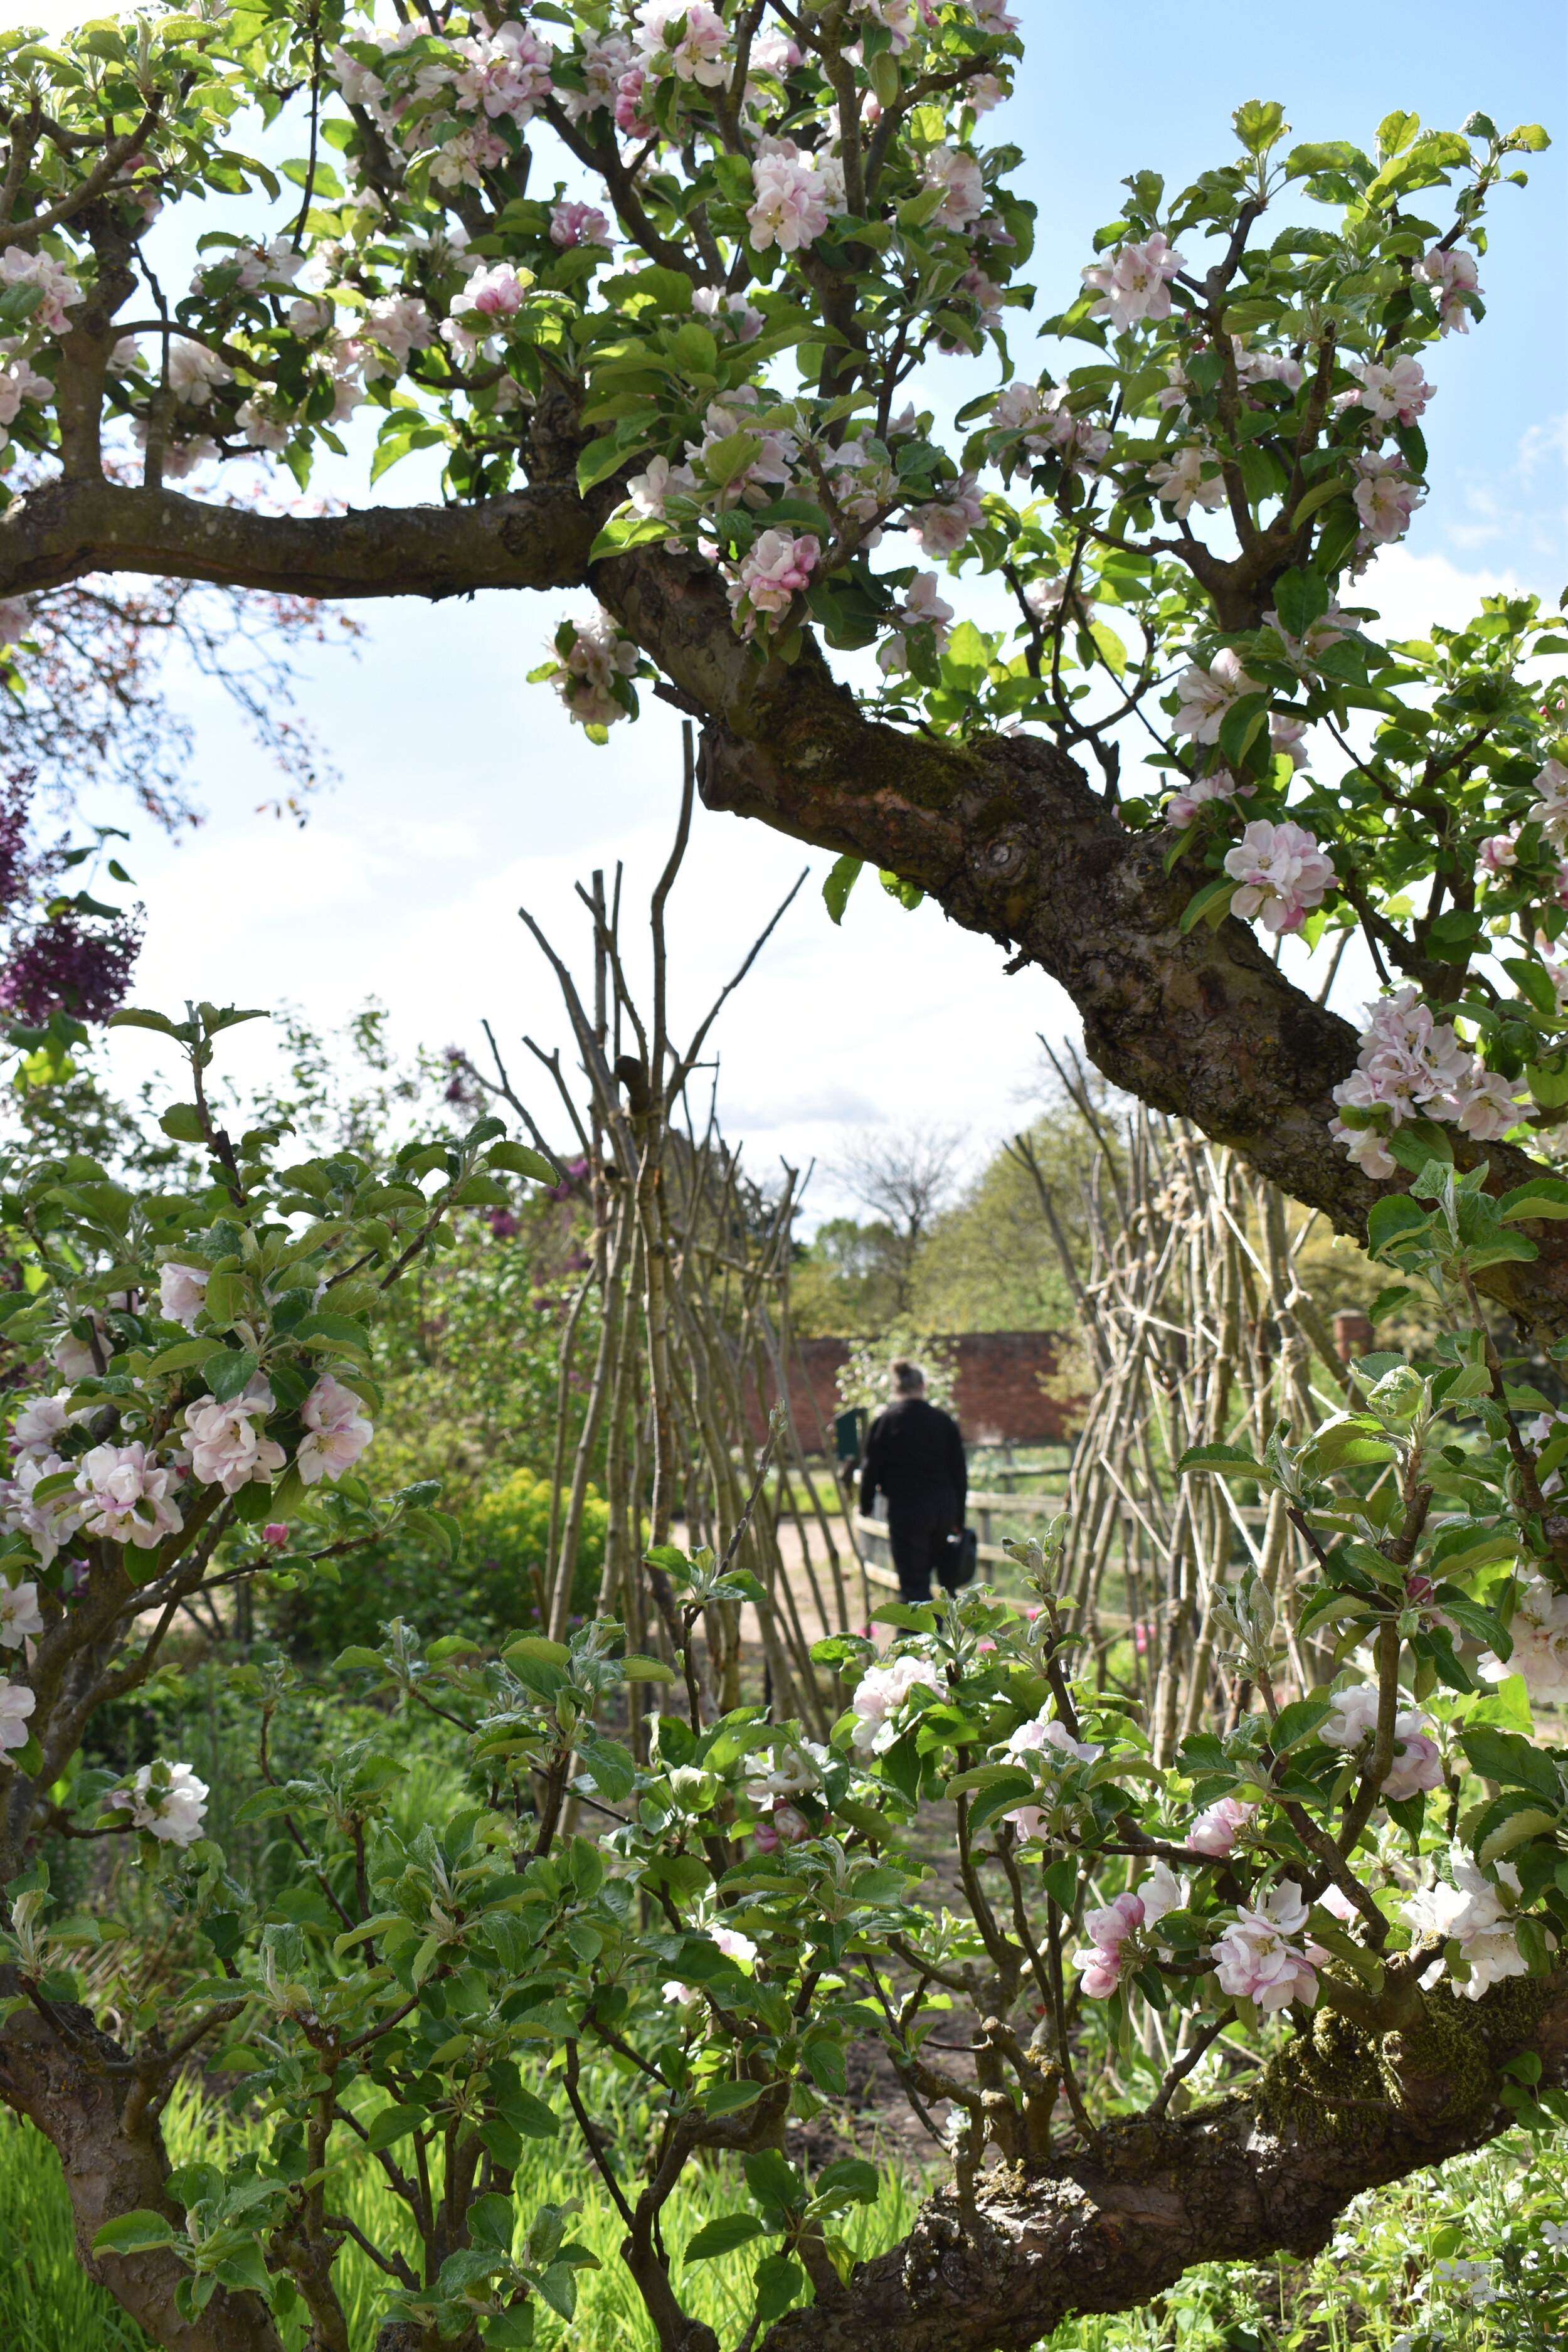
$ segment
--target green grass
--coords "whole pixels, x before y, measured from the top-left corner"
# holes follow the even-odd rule
[[[0,2113],[0,2346],[4,2352],[149,2352],[149,2339],[76,2264],[69,2207],[53,2151],[34,2126]],[[536,2352],[655,2352],[656,2340],[617,2252],[625,2231],[608,2195],[576,2147],[529,2140],[516,2183],[522,2214],[545,2202],[583,2202],[572,2231],[600,2258],[601,2270],[579,2273],[579,2311],[571,2326],[540,2306]],[[372,2242],[415,2252],[411,2234],[373,2158],[349,2162],[330,2189],[328,2210],[346,2211]],[[163,2126],[172,2161],[231,2161],[247,2142],[243,2128],[183,2084],[171,2100]],[[683,2293],[690,2309],[732,2344],[740,2337],[749,2315],[751,2263],[742,2253],[696,2264]],[[744,2189],[728,2165],[693,2168],[664,2215],[667,2243],[679,2250],[709,2218],[746,2206]],[[907,2233],[916,2199],[889,2169],[876,2207],[855,2210],[840,2226],[858,2259],[877,2253]],[[357,2352],[371,2352],[379,2315],[381,2273],[352,2243],[341,2258],[335,2273]],[[302,2325],[282,2330],[289,2352],[298,2352],[307,2331]]]

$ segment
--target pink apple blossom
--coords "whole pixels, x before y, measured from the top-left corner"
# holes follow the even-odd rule
[[[78,1492],[87,1499],[82,1521],[89,1534],[143,1549],[152,1549],[183,1525],[182,1516],[171,1495],[175,1471],[158,1464],[154,1455],[141,1440],[121,1447],[103,1444],[81,1457],[75,1483]]]
[[[258,1373],[250,1381],[241,1396],[225,1403],[210,1397],[185,1408],[184,1423],[190,1442],[192,1475],[197,1484],[220,1486],[225,1494],[233,1495],[247,1483],[267,1483],[285,1466],[284,1448],[263,1434],[266,1419],[275,1408],[275,1399],[264,1378]]]
[[[647,77],[641,66],[633,66],[621,75],[614,111],[616,127],[626,137],[645,140],[656,135],[657,126],[641,103]]]
[[[820,544],[814,535],[796,535],[784,530],[771,529],[763,532],[742,560],[738,576],[729,583],[728,593],[732,612],[740,618],[742,605],[746,605],[742,634],[752,635],[759,614],[775,616],[787,611],[795,596],[809,586],[811,574],[820,559]]]
[[[37,1696],[33,1690],[19,1682],[0,1683],[0,1752],[10,1752],[24,1747],[30,1736],[28,1720],[37,1706]]]
[[[29,253],[14,242],[0,252],[0,280],[5,289],[24,285],[38,288],[41,298],[27,324],[55,337],[65,333],[69,326],[66,312],[86,299],[68,268],[45,252]]]
[[[1363,526],[1363,540],[1368,547],[1389,543],[1404,537],[1415,509],[1425,502],[1426,491],[1409,477],[1402,456],[1385,457],[1363,456],[1354,461],[1358,478],[1353,489],[1353,501]]]
[[[29,635],[32,625],[30,610],[23,599],[0,600],[0,648],[15,646]]]
[[[638,51],[646,71],[655,74],[673,73],[678,79],[710,88],[724,83],[729,74],[728,32],[722,18],[701,0],[646,0],[636,19]]]
[[[1517,864],[1517,845],[1520,828],[1516,825],[1505,833],[1484,839],[1480,845],[1479,863],[1482,871],[1494,878]]]
[[[1406,427],[1415,423],[1435,394],[1435,388],[1426,381],[1418,360],[1406,356],[1389,362],[1369,362],[1352,369],[1360,378],[1361,389],[1356,398],[1360,405],[1380,421],[1396,421]]]
[[[260,1540],[270,1549],[280,1550],[286,1549],[289,1541],[289,1530],[287,1522],[268,1522],[262,1527]]]
[[[569,120],[575,122],[600,110],[614,111],[622,78],[632,62],[633,51],[628,38],[618,33],[611,33],[600,39],[589,39],[578,61],[584,84],[581,91],[558,84],[556,93]]]
[[[1287,756],[1294,771],[1309,766],[1309,754],[1303,747],[1303,739],[1309,729],[1309,722],[1304,719],[1294,719],[1275,712],[1270,718],[1270,750],[1275,756]]]
[[[1232,911],[1247,921],[1260,917],[1266,929],[1276,934],[1299,930],[1308,911],[1321,903],[1327,889],[1338,880],[1331,862],[1308,831],[1289,820],[1277,824],[1260,818],[1247,826],[1239,844],[1225,856],[1225,871],[1243,884],[1231,899]]]
[[[940,188],[945,193],[933,218],[949,228],[963,230],[979,219],[984,209],[985,196],[979,163],[962,151],[940,144],[928,152],[922,168],[922,183],[927,189]]]
[[[566,249],[580,246],[609,247],[613,242],[607,216],[597,208],[580,201],[555,205],[550,214],[550,239],[558,248]]]
[[[43,1633],[46,1623],[38,1606],[37,1585],[33,1580],[11,1584],[0,1579],[0,1647],[15,1650]]]
[[[470,110],[482,105],[485,115],[492,120],[504,116],[521,126],[528,122],[552,88],[551,70],[553,60],[552,49],[527,27],[514,22],[502,24],[489,38],[470,38],[457,44],[468,64],[453,79],[454,94],[461,107]]]
[[[1159,320],[1169,317],[1171,306],[1170,281],[1184,265],[1184,256],[1169,247],[1163,234],[1156,232],[1145,243],[1122,246],[1108,262],[1090,265],[1082,269],[1083,283],[1099,296],[1089,315],[1109,317],[1119,332],[1142,320]]]
[[[323,1477],[336,1482],[355,1462],[373,1439],[374,1427],[361,1411],[362,1400],[329,1373],[319,1379],[300,1410],[308,1433],[296,1450],[296,1467],[306,1485],[318,1484]]]
[[[1424,1719],[1416,1709],[1401,1709],[1395,1715],[1394,1763],[1381,1786],[1382,1796],[1395,1802],[1442,1785],[1442,1765],[1437,1746],[1424,1728]],[[1376,1732],[1381,1694],[1375,1683],[1352,1686],[1331,1695],[1334,1711],[1320,1728],[1319,1737],[1325,1745],[1349,1752],[1360,1751],[1363,1763],[1370,1757]]]
[[[1179,829],[1190,824],[1204,806],[1215,802],[1228,803],[1237,798],[1255,797],[1256,786],[1249,784],[1239,785],[1229,771],[1222,768],[1208,773],[1191,777],[1165,804],[1163,815],[1167,824]]]
[[[781,252],[806,249],[827,227],[829,214],[825,187],[816,172],[805,163],[779,153],[760,155],[752,165],[755,201],[747,214],[752,248],[760,252],[776,244]]]
[[[1568,766],[1555,757],[1550,757],[1532,781],[1532,788],[1537,796],[1537,805],[1529,812],[1531,817],[1540,824],[1544,835],[1560,852],[1568,846]]]
[[[80,1497],[65,1489],[40,1503],[35,1499],[35,1490],[40,1482],[75,1468],[56,1452],[33,1453],[16,1461],[15,1479],[0,1485],[0,1523],[9,1532],[24,1534],[31,1543],[42,1567],[48,1568],[81,1526],[85,1511]]]
[[[1494,1681],[1517,1673],[1523,1678],[1532,1706],[1568,1707],[1568,1597],[1536,1574],[1526,1579],[1509,1628],[1514,1648],[1506,1664],[1494,1660],[1483,1663],[1483,1671]]]
[[[1193,664],[1176,680],[1178,709],[1173,723],[1173,734],[1190,734],[1197,744],[1217,744],[1221,723],[1229,710],[1240,698],[1263,690],[1243,670],[1239,655],[1230,648],[1222,649],[1207,668]]]
[[[1124,1943],[1144,1924],[1144,1905],[1135,1893],[1122,1893],[1107,1907],[1085,1914],[1083,1927],[1092,1945],[1087,1956],[1075,1960],[1084,1992],[1093,1999],[1105,1999],[1116,1990],[1122,1976]]]
[[[1221,1990],[1234,1999],[1248,1999],[1268,2014],[1298,2000],[1313,2006],[1318,1991],[1315,1968],[1328,1956],[1309,1940],[1293,1944],[1306,1926],[1309,1913],[1297,1882],[1287,1880],[1271,1888],[1254,1906],[1241,1906],[1235,1922],[1222,1933],[1209,1953]]]
[[[1259,1811],[1258,1805],[1226,1796],[1216,1801],[1196,1815],[1186,1833],[1184,1843],[1191,1849],[1218,1858],[1230,1854],[1239,1834],[1248,1827]]]
[[[472,272],[453,309],[476,312],[489,320],[502,319],[514,315],[521,304],[525,289],[511,263],[503,261],[488,268],[482,264]]]
[[[858,1718],[851,1741],[858,1753],[881,1754],[898,1736],[894,1719],[912,1689],[919,1687],[934,1690],[936,1670],[918,1657],[904,1655],[884,1665],[868,1667],[853,1692],[850,1705]]]
[[[940,558],[950,556],[964,545],[983,518],[983,508],[975,489],[975,475],[966,472],[955,482],[945,486],[943,497],[915,510],[908,528],[926,555]]]
[[[759,1948],[753,1940],[737,1929],[717,1926],[707,1929],[710,1937],[722,1955],[748,1969],[758,1958]]]
[[[1451,331],[1468,333],[1470,305],[1464,299],[1468,294],[1479,298],[1477,259],[1470,254],[1435,247],[1415,265],[1414,275],[1424,279],[1438,293],[1440,332],[1445,335]]]
[[[633,675],[639,658],[636,643],[622,635],[613,618],[600,607],[590,619],[573,623],[574,636],[570,648],[552,671],[550,680],[571,718],[579,725],[608,727],[630,715],[615,691],[615,680]]]

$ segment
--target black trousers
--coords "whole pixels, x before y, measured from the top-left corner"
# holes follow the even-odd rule
[[[894,1566],[900,1578],[900,1599],[907,1605],[923,1605],[931,1601],[932,1575],[944,1581],[943,1571],[948,1565],[947,1538],[957,1523],[954,1507],[950,1503],[889,1513],[888,1534]]]

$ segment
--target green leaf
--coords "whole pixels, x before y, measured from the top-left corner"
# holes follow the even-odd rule
[[[1180,931],[1185,936],[1201,919],[1213,928],[1229,912],[1231,898],[1241,884],[1230,876],[1221,876],[1203,886],[1189,901],[1180,919]]]
[[[704,2110],[710,2118],[720,2118],[738,2114],[755,2103],[764,2086],[755,2082],[722,2081],[710,2087],[703,2101]]]
[[[849,895],[863,867],[863,860],[847,853],[837,858],[823,883],[823,898],[831,919],[836,926],[840,926]]]
[[[501,1141],[491,1146],[485,1155],[487,1166],[526,1176],[553,1187],[562,1182],[561,1172],[539,1152],[511,1141]]]
[[[151,1360],[146,1368],[148,1377],[185,1369],[205,1362],[214,1352],[212,1339],[209,1335],[173,1345],[162,1350]]]
[[[717,2217],[700,2228],[688,2242],[683,2259],[688,2263],[725,2254],[767,2232],[762,2221],[752,2214],[735,2213]]]
[[[1349,480],[1334,476],[1318,484],[1300,499],[1292,514],[1291,528],[1296,530],[1337,495],[1349,495],[1354,485]]]
[[[758,2263],[754,2277],[757,2300],[756,2315],[763,2327],[783,2315],[806,2290],[806,2278],[803,2267],[788,2256],[775,2253]]]
[[[176,2233],[167,2219],[154,2211],[140,2209],[114,2218],[97,2231],[90,2244],[93,2253],[116,2253],[124,2255],[165,2248],[174,2243]]]
[[[1374,1325],[1399,1311],[1406,1305],[1417,1298],[1418,1294],[1407,1285],[1394,1285],[1381,1291],[1369,1310],[1369,1320]]]
[[[1384,158],[1391,158],[1401,153],[1409,146],[1420,126],[1418,114],[1395,110],[1385,116],[1378,127],[1377,142],[1379,152]]]
[[[1556,1804],[1562,1801],[1563,1789],[1552,1759],[1525,1739],[1489,1725],[1461,1733],[1461,1745],[1473,1769],[1484,1778],[1495,1780],[1503,1786],[1522,1788]]]
[[[1032,1776],[1024,1772],[1008,1772],[1003,1780],[993,1783],[977,1796],[969,1811],[969,1829],[974,1834],[1000,1815],[1029,1802],[1037,1796]]]
[[[203,1374],[215,1399],[225,1403],[239,1396],[258,1370],[258,1358],[248,1350],[223,1349],[205,1356],[202,1365]]]
[[[630,1752],[617,1742],[595,1738],[581,1744],[579,1753],[584,1766],[602,1795],[613,1805],[630,1794],[636,1784],[637,1768]]]
[[[1220,1476],[1266,1479],[1268,1474],[1250,1453],[1224,1444],[1205,1444],[1187,1449],[1180,1457],[1177,1466],[1179,1475],[1205,1470]]]
[[[193,1104],[176,1104],[171,1106],[160,1118],[158,1124],[163,1134],[177,1141],[199,1144],[205,1142],[205,1135],[197,1107]]]
[[[622,1678],[627,1682],[644,1683],[656,1681],[671,1682],[674,1678],[673,1669],[658,1658],[632,1654],[616,1662]]]
[[[1507,1223],[1527,1219],[1568,1220],[1568,1181],[1543,1173],[1529,1180],[1502,1195],[1498,1203],[1499,1215]]]
[[[423,2126],[426,2119],[426,2110],[418,2105],[397,2104],[384,2108],[374,2117],[367,2129],[367,2146],[373,2153],[385,2148]]]
[[[1285,1706],[1269,1727],[1268,1741],[1277,1755],[1284,1754],[1311,1736],[1334,1711],[1331,1704],[1321,1700],[1300,1699]]]

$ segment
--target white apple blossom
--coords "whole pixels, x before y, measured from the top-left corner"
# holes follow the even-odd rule
[[[296,1467],[306,1485],[318,1484],[323,1477],[336,1482],[373,1441],[374,1426],[363,1414],[361,1398],[326,1373],[316,1383],[300,1409],[308,1433],[297,1448]]]
[[[918,1657],[906,1655],[883,1665],[868,1668],[852,1694],[851,1706],[858,1718],[852,1736],[852,1745],[858,1753],[882,1754],[898,1736],[895,1718],[911,1690],[918,1686],[934,1691],[937,1670]]]
[[[1481,1660],[1482,1671],[1494,1680],[1516,1674],[1523,1677],[1531,1705],[1559,1707],[1568,1705],[1568,1598],[1536,1574],[1525,1580],[1509,1630],[1514,1647],[1506,1664],[1490,1657]]]
[[[168,359],[168,383],[175,400],[195,407],[208,404],[214,389],[233,381],[232,373],[219,354],[186,338],[171,338]]]
[[[1190,824],[1202,807],[1215,802],[1228,803],[1237,798],[1251,798],[1257,788],[1250,784],[1238,785],[1235,777],[1228,770],[1222,768],[1208,773],[1193,776],[1165,803],[1163,814],[1166,824],[1179,829]]]
[[[129,1788],[112,1791],[108,1801],[110,1805],[130,1811],[134,1826],[159,1840],[186,1849],[202,1835],[209,1789],[188,1763],[159,1760],[138,1769]]]
[[[1457,1942],[1469,1972],[1456,1987],[1468,1999],[1475,2002],[1496,1982],[1528,1973],[1527,1964],[1518,1947],[1505,1893],[1517,1897],[1520,1890],[1517,1873],[1508,1863],[1496,1864],[1497,1885],[1488,1879],[1463,1847],[1456,1843],[1449,1851],[1453,1885],[1438,1880],[1431,1887],[1418,1890],[1400,1908],[1405,1923],[1418,1933]],[[1422,1980],[1426,1983],[1443,1972],[1439,1960]]]
[[[15,646],[27,636],[32,625],[30,610],[23,599],[0,599],[0,649]]]
[[[729,75],[728,31],[721,16],[700,0],[646,0],[635,18],[638,54],[645,70],[651,74],[673,73],[678,79],[710,88],[724,83]]]
[[[1240,656],[1231,648],[1224,648],[1207,668],[1194,664],[1184,670],[1175,682],[1179,706],[1172,726],[1174,734],[1190,734],[1198,745],[1216,744],[1224,717],[1239,698],[1263,690],[1242,668]]]
[[[41,1456],[53,1451],[56,1442],[71,1423],[90,1417],[91,1408],[85,1408],[72,1415],[68,1409],[70,1390],[63,1389],[50,1396],[33,1399],[19,1410],[12,1425],[16,1447],[19,1456]]]
[[[45,1631],[45,1622],[38,1606],[37,1583],[31,1580],[14,1585],[0,1580],[0,1648],[20,1649],[24,1642],[35,1639]]]
[[[23,1684],[13,1682],[0,1683],[0,1752],[11,1752],[25,1746],[30,1735],[28,1721],[37,1706],[37,1694]]]
[[[265,412],[256,397],[245,401],[236,412],[235,425],[250,448],[279,452],[287,446],[290,426]]]
[[[205,1288],[210,1277],[208,1269],[170,1259],[160,1270],[159,1287],[159,1313],[166,1320],[176,1322],[192,1332],[204,1307]]]
[[[18,356],[0,370],[0,425],[8,425],[14,422],[24,401],[44,404],[55,398],[55,384],[50,379],[35,371],[26,358]]]
[[[1543,834],[1559,851],[1568,847],[1568,766],[1555,757],[1550,757],[1532,781],[1532,788],[1537,796],[1537,805],[1530,811],[1531,817],[1540,824]]]
[[[1148,474],[1162,504],[1170,508],[1175,519],[1184,519],[1194,502],[1208,512],[1218,509],[1225,501],[1226,488],[1216,458],[1207,446],[1191,443],[1180,448],[1173,459],[1163,459],[1151,466]]]

